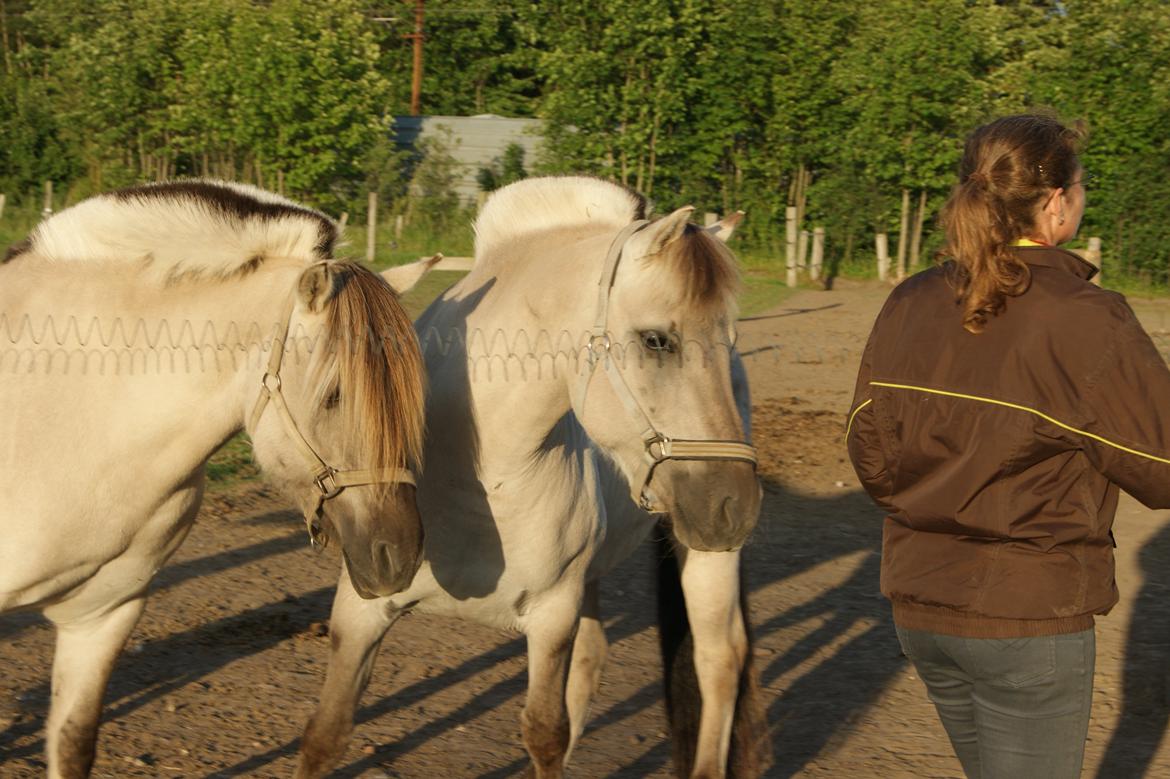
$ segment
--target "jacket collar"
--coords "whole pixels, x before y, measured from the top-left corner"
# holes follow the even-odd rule
[[[1055,247],[1041,246],[1018,246],[1013,247],[1023,261],[1029,265],[1053,268],[1071,273],[1085,280],[1090,280],[1098,271],[1097,267],[1082,258],[1073,252]]]

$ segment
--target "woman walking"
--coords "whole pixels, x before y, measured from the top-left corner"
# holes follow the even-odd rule
[[[891,602],[899,641],[924,683],[968,778],[1066,779],[1080,775],[1090,712],[1095,654],[1093,619],[1117,603],[1111,530],[1121,488],[1152,508],[1170,508],[1170,371],[1122,296],[1091,285],[1095,267],[1057,246],[1075,237],[1085,206],[1085,175],[1077,156],[1083,132],[1047,116],[1023,115],[999,119],[976,129],[967,139],[958,182],[942,212],[946,263],[910,278],[894,290],[878,317],[863,355],[847,432],[849,454],[865,489],[885,510],[880,589]]]

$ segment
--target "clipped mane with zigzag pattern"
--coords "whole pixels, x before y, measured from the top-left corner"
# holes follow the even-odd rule
[[[224,278],[253,270],[269,258],[299,259],[308,262],[330,258],[338,236],[336,225],[325,215],[277,195],[248,185],[206,180],[193,180],[137,186],[89,198],[50,217],[35,228],[26,241],[9,250],[9,258],[31,253],[47,262],[97,262],[139,264],[166,281],[184,277]]]
[[[554,228],[591,225],[620,228],[635,220],[646,218],[649,206],[645,197],[618,184],[601,179],[579,176],[524,179],[498,190],[489,197],[474,225],[476,240],[476,263],[497,245],[521,235]]]

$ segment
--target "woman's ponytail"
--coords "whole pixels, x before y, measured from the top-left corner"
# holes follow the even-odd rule
[[[947,241],[939,256],[953,261],[949,273],[962,313],[962,327],[975,334],[1006,307],[1008,298],[1025,293],[1031,281],[1029,268],[1010,247],[1033,228],[1038,207],[1054,188],[1067,186],[1078,169],[1077,147],[1084,134],[1079,127],[1069,128],[1049,116],[1023,115],[1004,118],[978,128],[968,139],[960,168],[961,180],[953,189],[940,215]]]

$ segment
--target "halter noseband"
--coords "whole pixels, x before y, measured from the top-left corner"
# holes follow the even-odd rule
[[[611,243],[599,282],[595,321],[590,333],[588,363],[588,370],[580,387],[577,408],[584,412],[586,395],[597,365],[603,362],[610,384],[630,415],[642,428],[643,459],[635,474],[636,484],[631,484],[632,497],[643,510],[660,512],[665,510],[648,496],[647,492],[655,467],[666,460],[740,461],[758,465],[755,448],[746,442],[709,439],[678,439],[667,436],[658,430],[629,387],[610,352],[611,343],[607,330],[610,296],[625,243],[649,222],[645,220],[637,220],[623,228]]]
[[[313,473],[312,480],[318,492],[314,509],[305,512],[305,521],[313,548],[323,548],[328,540],[318,522],[326,501],[339,495],[345,488],[385,483],[416,484],[413,474],[406,468],[339,470],[330,466],[318,454],[299,430],[282,393],[280,371],[295,300],[294,295],[287,305],[274,338],[267,369],[261,380],[261,390],[250,417],[249,429],[254,431],[269,401],[278,412],[286,432]]]

